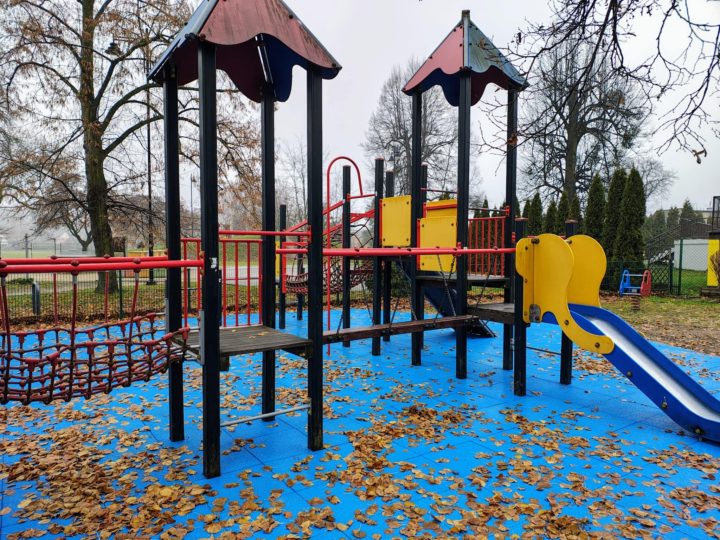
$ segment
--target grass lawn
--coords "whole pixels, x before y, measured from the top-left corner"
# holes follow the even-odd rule
[[[679,285],[679,292],[681,296],[696,297],[700,297],[700,289],[707,286],[707,271],[682,270],[682,271],[675,269],[674,274],[674,284]]]
[[[631,297],[604,296],[601,300],[603,306],[619,315],[649,339],[709,354],[720,355],[720,344],[718,340],[718,328],[720,328],[720,302],[711,299],[695,298],[652,297],[640,299],[640,310],[634,308]]]

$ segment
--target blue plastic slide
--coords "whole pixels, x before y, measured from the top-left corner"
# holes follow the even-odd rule
[[[599,307],[571,304],[570,308],[574,318],[582,328],[594,334],[605,335],[613,340],[615,348],[605,357],[673,420],[688,431],[713,441],[720,442],[720,401],[699,384],[677,365],[659,351],[621,318],[614,314]]]

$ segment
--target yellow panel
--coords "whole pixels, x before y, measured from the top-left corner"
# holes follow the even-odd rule
[[[599,292],[601,283],[605,274],[607,265],[606,256],[602,246],[594,238],[584,235],[576,235],[566,240],[574,256],[574,265],[573,274],[567,291],[568,303],[600,306]]]
[[[420,219],[419,243],[419,247],[455,247],[457,242],[456,221],[456,217],[431,217]],[[427,271],[435,271],[448,272],[455,271],[454,257],[451,255],[429,255],[420,257],[420,269]]]
[[[568,305],[568,289],[573,275],[574,263],[574,255],[569,245],[561,237],[551,234],[543,234],[534,239],[518,242],[519,253],[516,259],[516,269],[525,279],[524,312],[528,310],[528,321],[531,304],[538,308],[540,320],[547,312],[554,315],[563,333],[580,347],[588,351],[606,354],[614,350],[614,344],[610,338],[589,333],[581,328],[572,317]]]
[[[281,255],[276,253],[275,260],[275,273],[277,278],[281,277],[280,273],[281,267],[281,260],[282,256]],[[276,250],[280,248],[280,241],[276,240],[275,245]]]
[[[720,239],[710,239],[708,247],[708,272],[707,283],[708,287],[718,286],[718,280],[720,276],[718,276],[713,272],[712,267],[710,260],[713,254],[720,252]]]
[[[411,196],[396,196],[398,197],[384,198],[381,202],[381,216],[382,232],[381,245],[384,247],[406,247],[410,246],[411,230]]]
[[[534,268],[534,261],[533,259],[534,249],[531,243],[531,239],[525,238],[517,242],[516,251],[516,271],[524,278],[523,297],[523,320],[527,323],[531,323],[530,316],[530,306],[535,303],[534,293],[535,289]]]
[[[426,203],[426,213],[427,217],[457,217],[457,200],[453,199],[443,200],[433,201]],[[454,206],[450,208],[443,208],[452,203]]]

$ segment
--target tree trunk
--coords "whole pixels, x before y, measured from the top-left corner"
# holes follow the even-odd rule
[[[577,162],[577,153],[580,140],[580,130],[578,94],[577,88],[573,88],[568,99],[568,118],[566,127],[567,143],[565,162],[565,172],[563,184],[563,190],[566,194],[569,202],[576,196]]]
[[[81,85],[80,90],[80,101],[84,133],[83,140],[87,189],[87,203],[90,220],[91,237],[94,243],[96,256],[112,255],[112,234],[110,226],[107,205],[107,184],[104,172],[104,152],[102,146],[102,133],[98,116],[98,107],[95,99],[94,86],[94,33],[95,29],[94,12],[94,0],[82,0],[83,19],[81,43],[80,70]],[[106,272],[98,274],[97,290],[102,293],[105,289]],[[114,271],[110,275],[109,292],[117,291],[117,281]]]

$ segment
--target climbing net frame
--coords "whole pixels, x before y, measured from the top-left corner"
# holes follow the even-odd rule
[[[68,261],[52,260],[48,262],[0,261],[0,404],[42,402],[47,404],[56,400],[69,400],[81,397],[87,398],[141,381],[148,381],[152,376],[166,371],[170,362],[183,360],[185,355],[184,343],[190,330],[187,326],[168,332],[161,323],[161,317],[156,313],[136,315],[140,272],[147,269],[201,267],[202,261],[170,261],[153,258],[111,258],[107,257]],[[72,277],[72,315],[68,325],[60,326],[56,316],[55,325],[50,328],[13,331],[8,299],[7,276],[14,274],[42,273],[70,273]],[[109,321],[90,327],[78,328],[78,275],[85,272],[96,272],[99,276],[104,274],[105,292],[107,297],[109,271],[132,270],[135,276],[130,316],[119,321]]]

